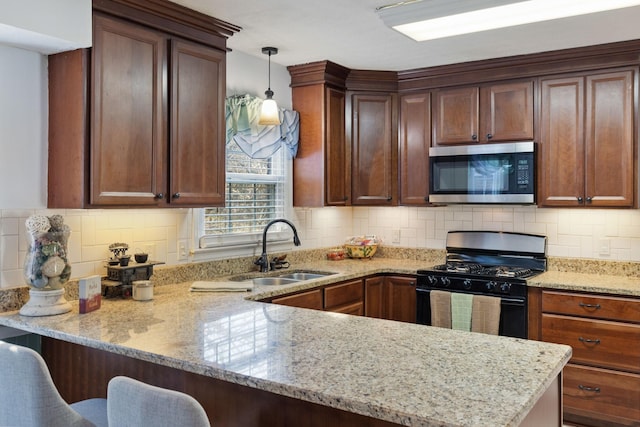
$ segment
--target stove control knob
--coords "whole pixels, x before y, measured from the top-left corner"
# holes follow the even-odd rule
[[[505,282],[500,285],[500,291],[503,293],[509,293],[511,286],[509,283]]]
[[[446,287],[450,285],[450,279],[448,277],[444,276],[440,278],[441,280],[442,285],[444,285]]]
[[[486,290],[490,292],[495,292],[497,289],[498,284],[494,281],[490,281],[486,283]]]
[[[472,287],[472,283],[470,279],[465,279],[463,282],[463,287],[467,290],[468,290]]]
[[[431,285],[435,285],[437,282],[437,278],[434,276],[428,276],[428,280]]]

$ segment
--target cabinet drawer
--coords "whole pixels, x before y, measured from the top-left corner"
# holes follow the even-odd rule
[[[322,291],[321,289],[317,289],[297,294],[276,298],[271,301],[272,303],[296,307],[322,310],[323,306]]]
[[[638,323],[640,323],[640,300],[628,298],[590,294],[569,293],[552,291],[542,291],[542,311],[548,313],[554,313],[612,320],[628,321]]]
[[[324,290],[325,304],[325,309],[330,309],[334,307],[341,306],[349,303],[358,302],[362,302],[364,297],[363,287],[363,283],[362,279],[359,279],[342,283],[326,287]]]
[[[542,341],[571,345],[573,350],[572,363],[581,363],[637,372],[640,372],[640,325],[601,320],[585,319],[542,313]]]
[[[362,316],[364,315],[364,306],[363,302],[356,302],[350,304],[338,307],[330,308],[325,311],[329,311],[341,313],[353,315]]]
[[[640,375],[628,373],[616,372],[603,369],[567,364],[563,371],[563,403],[565,415],[565,420],[571,420],[573,416],[591,418],[623,425],[636,425],[640,419]]]

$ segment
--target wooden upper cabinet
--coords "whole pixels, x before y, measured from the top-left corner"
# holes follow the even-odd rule
[[[225,201],[225,130],[224,111],[226,62],[224,52],[206,46],[184,41],[172,40],[171,47],[171,103],[170,176],[169,195],[171,204],[191,206],[223,206]]]
[[[226,37],[239,28],[172,3],[156,0],[151,3],[135,0],[102,0],[93,4],[93,47],[49,56],[49,163],[48,208],[215,206],[224,204],[225,130],[224,118]],[[168,21],[166,16],[175,16],[175,21]]]
[[[164,201],[156,196],[166,191],[166,118],[163,90],[165,84],[164,69],[166,62],[166,39],[160,34],[145,28],[102,16],[95,16],[93,29],[94,45],[92,52],[93,78],[91,82],[91,149],[90,195],[89,204],[94,205],[161,205]]]
[[[300,140],[298,152],[293,162],[293,205],[301,207],[343,206],[350,205],[351,180],[350,146],[345,137],[345,109],[346,99],[344,85],[348,70],[328,61],[288,67],[291,76],[292,96],[292,107],[300,116]]]
[[[434,104],[434,116],[433,145],[439,145],[513,141],[524,140],[534,140],[534,118],[533,81],[528,81],[499,83],[479,87],[475,86],[458,88],[442,89],[436,92]]]
[[[635,207],[636,177],[636,156],[634,148],[634,91],[633,86],[634,70],[626,70],[588,75],[576,75],[563,78],[541,79],[541,115],[540,134],[541,160],[538,201],[541,206]]]
[[[398,145],[399,165],[399,204],[404,205],[427,205],[429,190],[429,148],[431,144],[431,109],[430,92],[421,93],[401,96],[399,101],[400,105],[399,141]]]
[[[388,93],[352,93],[350,97],[350,133],[352,160],[351,167],[352,176],[351,180],[352,200],[352,205],[384,205],[389,206],[397,204],[397,136],[395,131],[397,117],[395,105],[396,95]]]
[[[476,87],[463,87],[465,88],[443,89],[436,92],[434,111],[434,130],[433,135],[434,141],[434,145],[478,142],[479,122],[479,89]]]
[[[345,91],[339,90],[328,87],[325,90],[326,107],[325,112],[326,123],[325,134],[326,142],[325,165],[326,178],[325,183],[325,206],[344,206],[350,204],[351,187],[350,174],[351,169],[350,160],[350,147],[345,138]]]

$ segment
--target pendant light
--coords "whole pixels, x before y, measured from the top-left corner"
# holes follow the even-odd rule
[[[274,55],[278,53],[278,49],[274,47],[262,47],[262,54],[268,54],[269,60],[268,88],[265,92],[266,98],[263,102],[258,124],[263,125],[280,125],[281,123],[279,116],[278,107],[276,101],[272,99],[273,95],[273,92],[270,87],[270,61],[271,55]]]

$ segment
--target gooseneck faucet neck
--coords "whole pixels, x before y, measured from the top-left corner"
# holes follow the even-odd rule
[[[293,242],[296,247],[302,245],[298,236],[297,231],[294,225],[289,221],[285,219],[274,219],[268,223],[265,227],[263,231],[262,242],[262,253],[260,257],[253,263],[260,266],[260,272],[268,272],[270,267],[266,249],[267,241],[267,233],[269,228],[274,224],[280,222],[287,224],[291,228],[293,232]]]

